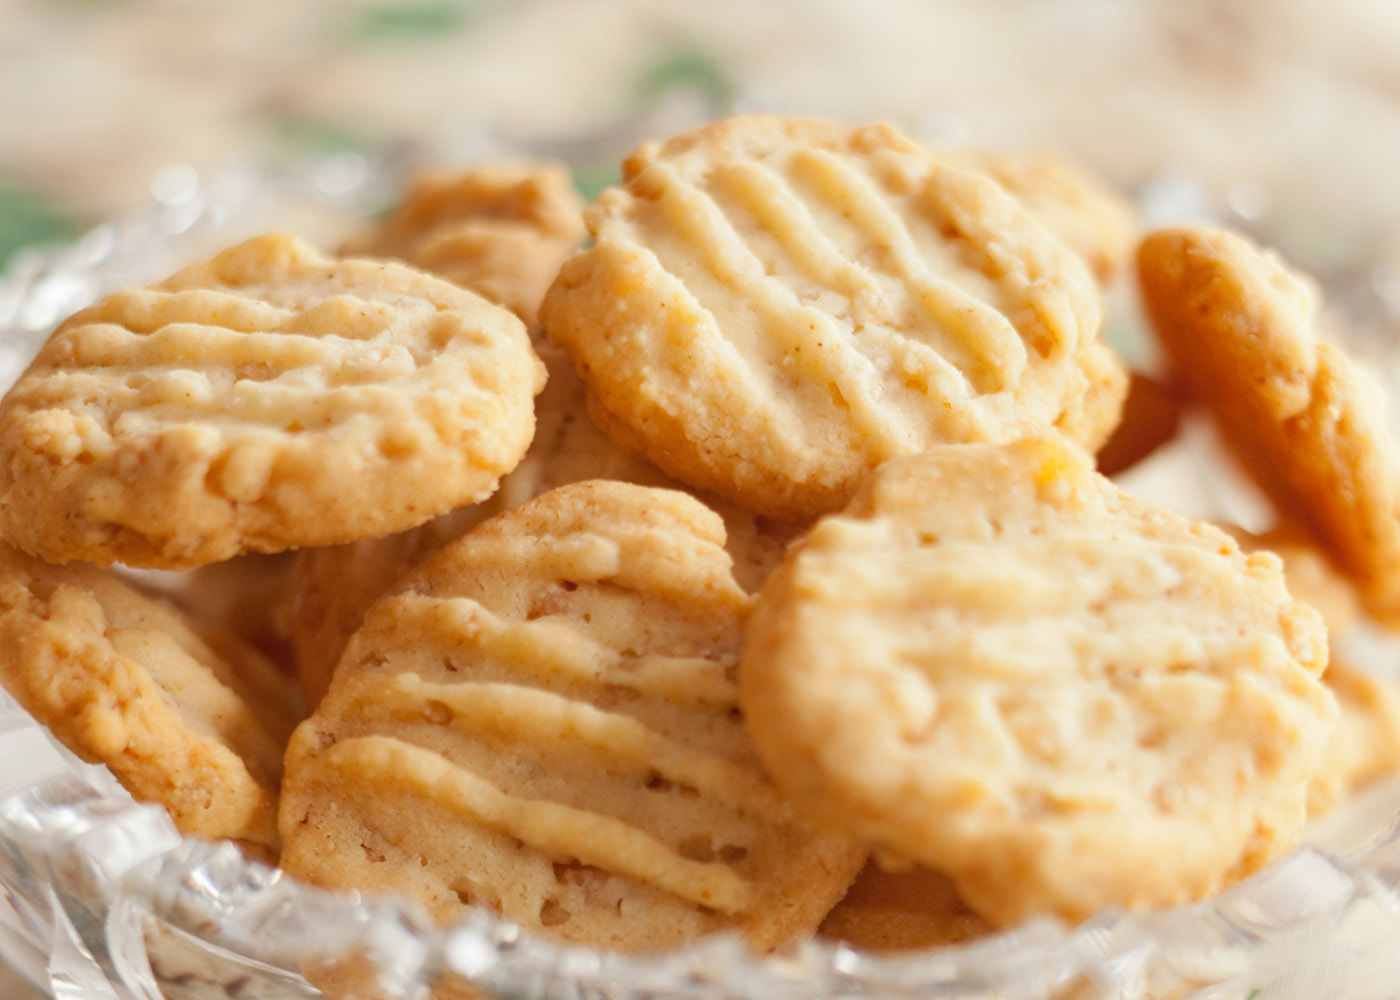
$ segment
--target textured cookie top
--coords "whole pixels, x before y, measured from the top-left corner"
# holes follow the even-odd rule
[[[440,171],[424,173],[415,179],[402,203],[379,227],[345,244],[344,254],[399,258],[462,285],[507,308],[528,323],[534,324],[539,304],[563,261],[575,250],[583,235],[582,202],[572,185],[567,168],[556,165],[494,165],[457,172]]]
[[[605,429],[644,453],[676,478],[768,515],[797,519],[833,509],[846,501],[863,475],[884,460],[941,442],[1002,441],[1057,426],[1093,449],[1115,421],[1125,379],[1097,336],[1101,316],[1094,283],[1083,264],[992,180],[943,163],[887,126],[852,128],[817,122],[753,116],[731,119],[634,152],[624,163],[624,187],[605,192],[585,216],[595,244],[565,265],[540,312],[547,334],[568,351],[589,387],[591,404]]]
[[[859,870],[865,852],[844,838],[818,835],[797,817],[761,773],[738,715],[736,678],[741,625],[751,602],[731,577],[719,517],[678,492],[596,481],[565,486],[478,526],[419,569],[367,613],[315,715],[298,730],[289,749],[281,821],[286,869],[317,884],[409,893],[447,922],[476,904],[565,939],[630,950],[672,947],[709,932],[739,927],[759,949],[813,930]]]
[[[62,324],[0,405],[0,524],[12,542],[47,559],[183,568],[239,554],[337,542],[399,530],[489,493],[524,452],[533,431],[532,401],[544,378],[519,319],[471,293],[405,266],[360,260],[332,261],[289,236],[255,238],[149,288],[116,293]]]
[[[168,604],[140,592],[109,573],[84,566],[54,567],[0,544],[0,681],[20,703],[81,758],[106,765],[137,799],[166,806],[180,831],[205,838],[236,838],[270,859],[276,856],[276,800],[283,746],[296,721],[291,688],[270,664],[232,635],[203,627]]]
[[[823,519],[770,578],[749,625],[741,671],[742,705],[768,772],[808,810],[952,877],[975,910],[998,924],[1048,912],[1079,920],[1107,906],[1164,905],[1200,897],[1260,865],[1289,844],[1303,820],[1304,791],[1337,711],[1319,676],[1327,661],[1326,634],[1317,613],[1288,596],[1276,556],[1244,554],[1224,533],[1132,498],[1092,471],[1088,457],[1058,442],[1029,440],[1005,446],[949,446],[891,463],[875,473],[844,514]]]
[[[1249,473],[1286,515],[1309,528],[1332,559],[1356,584],[1367,610],[1382,621],[1400,622],[1400,456],[1388,430],[1379,389],[1339,348],[1317,336],[1318,298],[1310,282],[1240,235],[1206,226],[1154,232],[1139,247],[1138,266],[1144,301],[1160,339],[1190,391],[1212,410],[1219,429]]]

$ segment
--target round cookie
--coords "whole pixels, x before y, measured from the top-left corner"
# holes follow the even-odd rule
[[[18,547],[56,563],[72,559],[170,569],[187,568],[240,554],[335,543],[401,530],[488,494],[524,453],[533,431],[532,402],[545,377],[520,320],[468,291],[404,266],[361,260],[332,261],[291,237],[270,234],[245,242],[150,288],[116,293],[62,323],[0,405],[0,530]]]
[[[394,535],[336,546],[304,549],[298,554],[292,571],[290,633],[297,673],[307,705],[313,708],[322,697],[349,638],[359,628],[365,610],[399,578],[417,564],[488,517],[517,506],[553,488],[587,479],[608,479],[650,486],[677,487],[676,483],[652,465],[617,446],[597,428],[585,410],[583,385],[558,349],[544,343],[540,352],[550,376],[536,404],[536,435],[520,464],[502,480],[498,491],[485,503],[457,509],[421,526]],[[725,521],[726,547],[732,558],[735,580],[745,589],[754,592],[777,564],[787,543],[799,532],[799,526],[768,521],[725,502],[705,499]]]
[[[165,602],[145,594],[107,572],[81,565],[54,567],[0,543],[0,683],[68,748],[88,762],[105,764],[136,799],[165,806],[182,833],[205,838],[232,838],[268,860],[277,857],[276,801],[284,744],[297,720],[290,684],[262,657],[231,634],[202,626]]]
[[[562,263],[576,249],[584,233],[581,200],[574,189],[567,168],[560,165],[493,165],[456,172],[426,172],[414,179],[401,205],[376,228],[344,244],[342,254],[398,258],[466,287],[507,308],[533,327],[536,323],[539,304]]]
[[[737,928],[760,951],[813,931],[859,870],[866,851],[844,836],[819,833],[796,815],[758,768],[737,708],[736,670],[742,624],[752,602],[731,577],[720,518],[683,493],[593,480],[560,488],[479,525],[411,574],[367,613],[315,714],[297,730],[288,752],[280,818],[284,869],[319,885],[409,894],[445,923],[480,904],[532,929],[605,948],[647,951],[680,945],[703,934]]]
[[[1307,526],[1336,565],[1356,584],[1368,613],[1385,623],[1400,623],[1400,455],[1389,433],[1378,388],[1336,347],[1317,336],[1317,293],[1308,281],[1238,234],[1207,227],[1188,227],[1151,233],[1138,250],[1138,266],[1144,301],[1160,340],[1192,394],[1210,408],[1221,433],[1243,465],[1284,515]]]
[[[602,429],[682,481],[768,516],[798,521],[838,508],[870,470],[885,460],[945,442],[1001,441],[1058,428],[1093,449],[1117,420],[1126,378],[1098,336],[1101,316],[1097,290],[1082,261],[1034,221],[1014,198],[985,176],[949,165],[885,125],[854,128],[812,121],[746,115],[638,149],[623,164],[624,186],[604,193],[585,216],[594,244],[565,264],[540,309],[547,335],[569,353],[588,386],[592,411]]]
[[[1060,440],[1029,440],[1003,445],[948,446],[888,464],[874,474],[843,514],[825,518],[793,548],[765,586],[748,627],[741,671],[741,702],[756,746],[772,777],[812,816],[866,837],[875,845],[949,875],[970,907],[997,925],[1048,912],[1078,921],[1104,908],[1168,905],[1200,897],[1260,866],[1290,844],[1303,821],[1305,789],[1331,730],[1337,706],[1319,677],[1327,661],[1326,632],[1316,612],[1289,597],[1275,555],[1245,555],[1224,533],[1131,497],[1091,470],[1091,458]]]

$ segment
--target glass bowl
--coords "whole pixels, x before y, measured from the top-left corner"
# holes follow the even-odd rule
[[[104,769],[78,762],[0,690],[0,955],[41,988],[69,1000],[304,998],[330,994],[400,1000],[447,996],[554,1000],[670,998],[768,1000],[850,997],[1033,1000],[1107,998],[1282,1000],[1393,998],[1400,982],[1400,845],[1400,779],[1372,787],[1311,828],[1307,844],[1218,897],[1194,905],[1145,913],[1106,912],[1075,928],[1043,919],[965,945],[882,958],[823,941],[807,941],[765,958],[752,956],[736,936],[719,936],[663,956],[629,956],[558,944],[480,911],[452,929],[439,929],[410,901],[321,892],[243,857],[234,846],[181,838],[162,809],[136,804]],[[70,246],[26,253],[0,281],[0,386],[9,385],[56,321],[111,289],[161,278],[183,263],[265,228],[296,228],[314,239],[341,232],[387,201],[416,162],[527,154],[591,159],[627,148],[638,135],[682,125],[694,109],[669,110],[670,119],[628,123],[607,135],[535,147],[483,133],[441,148],[399,147],[371,156],[342,154],[272,167],[237,167],[206,181],[177,166],[159,178],[157,202],[145,216],[98,228]],[[1135,474],[1130,488],[1204,514],[1247,520],[1253,498],[1223,464],[1204,426],[1188,424],[1180,441]],[[1373,634],[1351,635],[1352,657],[1384,669],[1400,662],[1400,647]],[[1159,189],[1140,191],[1149,218],[1180,210],[1179,177],[1164,210]]]

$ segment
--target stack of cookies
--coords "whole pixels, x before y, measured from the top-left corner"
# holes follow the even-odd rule
[[[880,951],[960,941],[1041,914],[1077,922],[1106,907],[1166,907],[1217,892],[1288,849],[1306,818],[1400,761],[1400,697],[1388,682],[1329,662],[1329,633],[1363,610],[1380,623],[1400,622],[1400,463],[1369,383],[1317,329],[1312,286],[1240,236],[1204,227],[1153,233],[1136,248],[1143,298],[1175,373],[1128,373],[1101,337],[1104,286],[1120,280],[1137,240],[1132,210],[1100,182],[1056,160],[926,148],[890,128],[746,115],[639,148],[624,161],[622,183],[583,210],[560,168],[516,164],[423,178],[391,217],[331,258],[281,234],[249,240],[152,287],[114,294],[62,324],[0,406],[0,680],[66,743],[198,837],[229,838],[318,886],[412,896],[446,925],[477,906],[560,940],[648,952],[733,930],[760,953],[817,933]],[[1107,477],[1171,439],[1184,400],[1211,407],[1236,454],[1278,507],[1281,528],[1262,537],[1233,534],[1136,498]],[[196,571],[164,597],[129,569]]]

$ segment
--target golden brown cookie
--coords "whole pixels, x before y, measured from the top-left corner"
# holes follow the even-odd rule
[[[595,244],[566,263],[540,311],[548,336],[568,351],[589,389],[592,413],[604,431],[682,481],[769,516],[798,521],[841,506],[869,470],[888,459],[949,441],[1000,441],[1059,428],[1090,449],[1100,444],[1116,421],[1126,378],[1098,336],[1101,315],[1097,290],[1083,263],[1033,220],[1015,199],[983,175],[948,165],[885,125],[853,128],[812,121],[748,115],[723,121],[635,151],[623,164],[624,186],[604,193],[585,216]]]
[[[0,680],[19,703],[83,760],[105,764],[136,799],[165,806],[180,831],[197,837],[237,839],[266,859],[277,856],[276,801],[284,744],[297,719],[291,687],[265,659],[229,633],[203,627],[167,603],[143,593],[109,573],[86,566],[54,567],[0,544]]]
[[[507,308],[533,327],[541,299],[565,259],[575,251],[583,235],[582,202],[573,188],[568,170],[561,165],[501,165],[458,171],[425,172],[413,181],[402,204],[375,229],[347,242],[342,253],[400,259],[451,280]]]
[[[1131,255],[1137,236],[1136,214],[1131,203],[1102,178],[1070,160],[1048,152],[995,153],[984,150],[939,151],[940,157],[986,174],[1015,196],[1044,227],[1085,261],[1100,283],[1108,283],[1123,270]]]
[[[966,905],[947,876],[918,866],[898,871],[887,871],[871,860],[865,867],[842,899],[821,924],[820,934],[854,948],[876,952],[921,950],[962,943],[991,933],[993,929]]]
[[[292,574],[290,633],[297,671],[308,706],[314,707],[324,694],[347,641],[359,626],[366,609],[396,580],[420,562],[486,518],[515,507],[555,487],[587,479],[601,478],[652,486],[679,487],[673,480],[649,463],[618,447],[597,428],[585,410],[583,385],[558,349],[545,343],[540,352],[550,373],[548,383],[537,401],[535,438],[520,465],[502,480],[499,490],[485,503],[453,511],[419,527],[395,535],[338,546],[306,549],[299,553]],[[722,501],[705,499],[723,518],[736,582],[754,592],[777,564],[787,543],[798,533],[800,526],[768,521]]]
[[[54,562],[72,559],[175,569],[226,559],[242,552],[336,543],[401,530],[492,492],[498,479],[520,459],[533,433],[532,401],[545,375],[519,320],[468,291],[406,267],[363,260],[332,261],[291,237],[270,235],[243,243],[152,287],[114,294],[62,324],[0,405],[0,529],[17,546]]]
[[[1239,235],[1207,226],[1163,230],[1149,236],[1137,252],[1144,302],[1163,345],[1190,391],[1208,407],[1234,453],[1284,515],[1305,525],[1340,569],[1356,583],[1367,611],[1381,621],[1400,622],[1400,456],[1388,431],[1378,388],[1338,348],[1317,336],[1317,293],[1308,281]]]
[[[1316,612],[1289,597],[1275,555],[1244,555],[1226,534],[1129,496],[1092,470],[1090,458],[1062,441],[1045,439],[1002,445],[947,446],[888,464],[874,474],[843,514],[822,519],[769,579],[748,626],[741,672],[742,703],[756,746],[775,781],[814,817],[867,837],[876,845],[949,875],[973,910],[997,925],[1048,912],[1076,921],[1108,906],[1148,907],[1196,899],[1257,868],[1289,845],[1304,819],[1304,791],[1332,728],[1337,706],[1320,678],[1327,656],[1325,628]]]
[[[280,821],[286,870],[319,885],[405,893],[422,901],[439,920],[452,921],[473,905],[484,905],[532,929],[610,949],[647,950],[675,946],[709,932],[739,928],[760,951],[813,930],[860,870],[865,851],[844,837],[819,834],[796,815],[759,769],[738,713],[735,671],[749,599],[732,579],[720,518],[683,493],[593,480],[560,488],[478,526],[410,575],[367,613],[315,715],[297,731],[288,753]]]
[[[1097,453],[1097,467],[1103,475],[1113,476],[1130,468],[1173,440],[1179,432],[1184,399],[1178,389],[1167,382],[1138,372],[1132,372],[1123,407],[1121,421]]]

